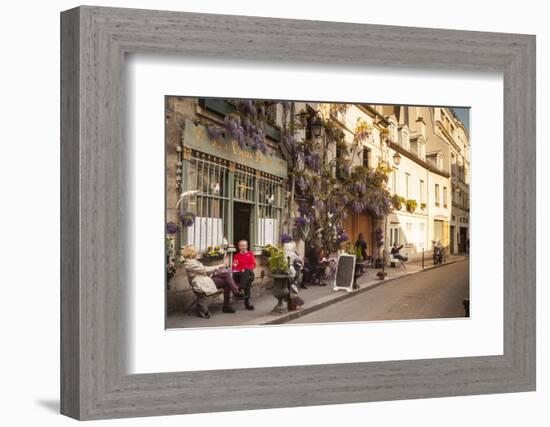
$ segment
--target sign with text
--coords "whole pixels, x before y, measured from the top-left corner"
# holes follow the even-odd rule
[[[186,120],[183,145],[187,147],[249,167],[283,178],[287,178],[287,164],[285,160],[273,154],[264,154],[257,150],[250,148],[241,148],[235,139],[223,138],[219,141],[211,138],[204,126],[196,124],[190,120]]]
[[[355,256],[350,254],[343,253],[338,256],[335,278],[334,286],[334,290],[345,290],[352,293],[353,287],[356,258]]]

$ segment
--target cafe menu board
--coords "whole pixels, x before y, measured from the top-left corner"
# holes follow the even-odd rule
[[[343,253],[338,256],[334,286],[334,290],[345,290],[352,293],[354,279],[355,265],[356,259],[355,255],[347,254]]]

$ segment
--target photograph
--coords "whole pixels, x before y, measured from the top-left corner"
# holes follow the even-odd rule
[[[165,97],[166,209],[166,328],[187,328],[455,318],[470,317],[469,234],[470,139],[468,107],[376,104],[250,99],[200,98],[172,95]]]

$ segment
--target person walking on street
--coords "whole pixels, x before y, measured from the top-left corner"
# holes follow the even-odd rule
[[[355,247],[359,249],[363,260],[367,260],[367,244],[364,238],[362,233],[359,233],[359,234],[355,243]]]

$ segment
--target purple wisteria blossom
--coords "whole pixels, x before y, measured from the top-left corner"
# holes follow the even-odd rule
[[[363,203],[360,201],[356,200],[352,202],[351,206],[352,210],[356,213],[359,213],[363,211],[365,207]]]
[[[189,227],[193,225],[195,221],[195,214],[191,212],[187,211],[187,212],[180,211],[180,217],[181,221],[184,226]]]
[[[378,226],[375,230],[375,235],[376,243],[379,248],[383,246],[384,244],[384,234],[383,230],[379,227]]]
[[[166,224],[166,233],[170,235],[173,235],[177,233],[179,229],[178,225],[174,223],[170,222]]]
[[[306,217],[302,216],[300,216],[295,218],[295,226],[300,227],[306,226],[309,222],[309,221]]]
[[[257,110],[255,104],[252,100],[245,100],[240,103],[240,105],[244,113],[251,116],[256,116],[257,112]]]
[[[320,157],[318,153],[306,153],[304,157],[304,162],[306,166],[310,169],[317,171],[320,169]]]
[[[284,243],[289,243],[293,241],[292,236],[287,233],[282,233],[281,236],[281,241],[284,245]]]
[[[314,207],[316,210],[321,212],[324,211],[325,207],[325,205],[324,201],[320,200],[316,200],[314,203]]]
[[[210,138],[217,141],[221,141],[223,138],[223,129],[217,126],[207,126],[206,130]]]
[[[296,184],[301,191],[302,191],[306,190],[307,186],[307,184],[303,176],[302,177],[301,175],[296,178]]]
[[[342,230],[338,232],[336,242],[339,244],[346,241],[349,241],[349,236]]]

